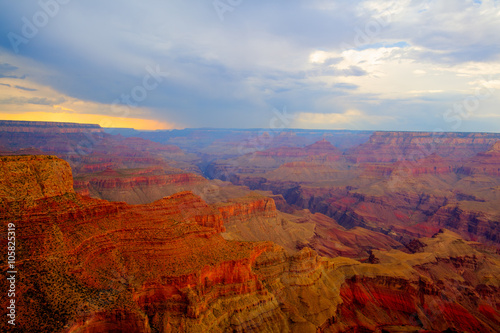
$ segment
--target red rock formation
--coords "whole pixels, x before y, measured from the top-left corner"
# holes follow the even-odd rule
[[[191,171],[199,172],[198,168],[192,164],[198,158],[186,154],[179,148],[175,146],[162,144],[139,138],[126,138],[120,135],[105,134],[99,125],[43,122],[0,121],[0,142],[4,149],[16,155],[30,153],[55,155],[68,161],[76,174],[100,171],[109,167],[120,168],[150,167],[164,164],[167,159],[171,166],[178,167]]]
[[[458,232],[466,238],[470,240],[480,241],[484,243],[494,243],[498,244],[500,241],[500,213],[495,205],[487,203],[470,201],[461,203],[451,204],[442,207],[429,219],[427,223],[437,227],[450,229]]]
[[[108,176],[107,178],[99,178],[95,177],[85,182],[79,181],[75,181],[75,187],[79,187],[83,185],[90,186],[100,191],[106,189],[132,190],[133,188],[137,188],[143,186],[158,186],[172,184],[189,184],[198,183],[204,181],[204,178],[196,174],[180,173],[181,174],[161,175],[153,175],[137,176],[128,178],[124,177],[120,174],[117,174],[115,179]],[[105,177],[102,173],[99,176]],[[107,168],[105,172],[111,169]]]
[[[225,223],[230,223],[230,219],[234,217],[245,220],[253,216],[257,213],[261,216],[270,218],[278,216],[277,215],[276,207],[273,199],[257,195],[251,195],[243,198],[230,200],[226,203],[216,204],[217,208],[227,222]]]
[[[364,174],[374,177],[386,178],[393,174],[402,177],[409,177],[429,174],[432,175],[444,175],[454,173],[458,162],[446,159],[434,153],[430,155],[414,161],[400,161],[389,164],[385,163],[364,163],[362,166]]]
[[[285,248],[289,253],[294,253],[305,247],[312,248],[322,255],[330,257],[335,257],[340,255],[355,258],[366,258],[370,249],[382,249],[403,248],[402,244],[383,234],[361,228],[355,228],[349,231],[342,227],[333,219],[321,214],[311,214],[308,210],[290,212],[294,215],[284,213],[276,210],[275,202],[270,198],[253,193],[241,198],[228,200],[225,204],[219,203],[215,205],[222,214],[227,232],[223,236],[227,239],[233,239],[245,241],[271,241]]]
[[[190,173],[186,173],[178,169],[166,167],[147,167],[149,168],[131,169],[121,169],[115,170],[111,168],[107,168],[100,172],[89,174],[81,174],[75,177],[74,184],[75,191],[83,195],[88,195],[95,198],[104,199],[112,201],[124,201],[130,204],[140,204],[149,203],[174,193],[187,190],[195,190],[202,186],[207,186],[208,181],[201,176]],[[104,163],[98,165],[100,166],[108,164]]]
[[[407,273],[402,273],[399,277],[381,274],[376,277],[372,275],[357,275],[346,281],[341,290],[341,296],[344,302],[339,309],[339,315],[335,323],[330,323],[330,327],[325,327],[325,331],[337,332],[339,327],[344,331],[347,327],[370,331],[383,330],[388,332],[419,331],[423,328],[427,330],[440,331],[451,329],[462,332],[493,332],[499,328],[497,323],[482,314],[487,310],[491,319],[499,314],[498,309],[489,312],[491,305],[495,304],[499,290],[491,285],[487,288],[494,299],[482,296],[483,283],[491,283],[490,277],[479,271],[492,270],[484,254],[475,251],[455,234],[443,231],[432,238],[419,240],[423,247],[422,253],[409,255],[393,251],[389,252],[375,251],[380,263],[371,267],[385,266],[389,269],[393,269],[403,262],[410,264],[417,273],[412,278],[402,277]],[[479,297],[483,300],[478,302]]]
[[[315,224],[315,233],[314,237],[308,245],[322,255],[329,257],[341,256],[353,258],[364,258],[368,257],[368,253],[373,249],[388,250],[395,248],[403,248],[401,244],[390,237],[381,233],[372,231],[358,227],[347,230],[339,225],[337,222],[326,216],[318,213],[314,215],[313,220]]]
[[[479,152],[487,150],[493,143],[500,139],[500,134],[490,133],[452,133],[410,132],[375,132],[370,138],[368,142],[352,149],[348,153],[348,158],[353,162],[359,163],[366,162],[395,162],[401,160],[415,161],[435,153],[443,157],[464,158],[471,157]]]
[[[225,180],[230,180],[236,184],[240,175],[251,178],[256,174],[262,174],[275,171],[278,175],[282,174],[284,178],[289,177],[287,173],[289,170],[284,171],[276,170],[280,166],[285,169],[296,168],[308,168],[315,167],[324,169],[326,165],[332,162],[340,160],[341,156],[340,150],[324,139],[313,144],[302,148],[292,147],[278,147],[249,153],[230,161],[217,161],[209,165],[206,172],[209,176]],[[332,171],[331,166],[326,168],[328,172]],[[300,172],[291,171],[297,174]]]
[[[279,157],[287,157],[302,158],[310,156],[316,156],[324,154],[332,154],[336,155],[340,154],[340,150],[334,146],[327,140],[324,139],[311,145],[309,145],[303,148],[293,147],[284,147],[272,148],[267,150],[255,152],[256,156]]]
[[[0,198],[4,201],[9,202],[13,202],[28,198],[33,201],[39,199],[62,195],[73,192],[71,175],[66,172],[69,167],[68,163],[53,156],[6,156],[0,158],[0,171],[2,183],[0,187]]]
[[[499,145],[488,146],[498,139],[498,135],[489,133],[453,133],[434,138],[428,133],[406,133],[380,132],[373,135],[371,141],[348,153],[346,162],[343,156],[326,154],[309,156],[300,160],[288,160],[284,157],[277,158],[279,149],[260,153],[260,158],[239,158],[216,165],[224,170],[224,174],[230,174],[229,180],[236,185],[245,185],[254,190],[272,191],[276,195],[282,195],[290,208],[305,209],[332,217],[346,228],[361,227],[388,235],[397,241],[405,243],[416,237],[430,236],[443,226],[458,232],[466,239],[477,239],[489,244],[498,243],[496,217],[498,194]],[[455,207],[459,204],[468,205],[470,214],[464,214],[460,227],[455,228],[450,222],[455,220],[452,209],[440,209],[445,206]],[[306,155],[305,148],[286,148],[295,155]],[[359,153],[360,160],[375,161],[358,164],[347,161]],[[482,149],[489,151],[467,158]],[[324,157],[335,156],[335,161]],[[430,148],[424,151],[427,143]],[[476,216],[482,217],[477,221]]]
[[[475,156],[465,163],[463,167],[460,171],[464,174],[473,176],[474,175],[486,175],[496,177],[500,177],[500,141],[498,141],[486,152],[480,153]]]
[[[240,311],[248,317],[248,309],[266,304],[272,313],[274,306],[251,269],[252,263],[269,245],[256,243],[226,242],[217,233],[224,231],[223,220],[241,211],[240,207],[224,209],[224,215],[189,192],[182,192],[145,206],[129,206],[123,203],[113,203],[76,196],[71,189],[71,173],[66,162],[50,157],[3,157],[2,167],[17,171],[17,176],[29,186],[47,187],[61,176],[69,182],[59,191],[2,198],[2,221],[15,224],[19,246],[17,253],[17,268],[25,276],[18,284],[19,323],[16,327],[23,330],[61,331],[66,323],[69,331],[100,331],[111,329],[145,332],[169,324],[176,327],[179,319],[183,320],[187,332],[192,325],[218,325],[204,315],[221,297],[233,299],[245,297],[256,300],[255,306],[248,302]],[[56,173],[47,178],[44,173],[32,174],[30,169],[39,170],[48,167],[54,168],[64,166]],[[10,183],[2,181],[0,187],[5,194]],[[52,302],[50,307],[42,308],[40,302]],[[96,293],[104,296],[104,300],[92,297]],[[43,321],[47,317],[53,317],[51,321]],[[11,177],[8,172],[1,177]],[[28,290],[38,290],[34,295]]]

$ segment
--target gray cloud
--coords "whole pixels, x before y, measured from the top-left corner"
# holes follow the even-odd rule
[[[422,48],[412,53],[413,60],[428,64],[453,65],[468,61],[487,62],[499,61],[500,37],[495,9],[488,9],[492,1],[485,1],[478,6],[469,1],[414,1],[408,5],[401,1],[376,2],[339,0],[334,2],[321,0],[275,1],[244,1],[232,11],[224,13],[223,22],[210,1],[197,2],[153,0],[143,3],[127,0],[118,3],[89,0],[71,2],[61,7],[58,13],[27,43],[19,46],[21,56],[37,62],[48,74],[28,73],[30,79],[75,98],[109,104],[132,92],[135,87],[142,86],[148,67],[158,66],[169,75],[140,101],[132,101],[134,105],[150,108],[153,117],[189,126],[236,127],[258,127],[267,126],[273,108],[287,107],[290,112],[341,112],[355,107],[369,113],[389,115],[401,120],[402,129],[418,126],[425,130],[435,126],[434,117],[422,117],[418,107],[429,109],[429,101],[415,100],[415,107],[402,100],[382,100],[378,95],[360,95],[359,85],[347,83],[327,84],[320,79],[326,76],[341,81],[370,75],[362,64],[340,69],[335,66],[344,59],[338,55],[328,59],[321,65],[309,64],[309,54],[318,50],[342,52],[342,45],[351,45],[358,49],[398,43]],[[41,8],[37,1],[9,2],[0,14],[0,48],[14,55],[11,43],[6,37],[10,31],[22,34],[22,16],[30,17]],[[369,3],[381,6],[389,2],[395,11],[389,24],[367,38],[363,45],[356,45],[356,40],[385,10],[368,7]],[[0,66],[0,77],[21,78],[17,67],[3,62]],[[48,98],[35,100],[11,100],[9,103],[58,104]],[[388,122],[385,126],[400,126]],[[16,86],[24,90],[32,89]]]
[[[344,83],[338,83],[334,85],[334,88],[342,89],[353,90],[358,89],[356,88],[360,87],[354,84]]]
[[[39,105],[44,105],[51,106],[59,104],[65,101],[64,99],[52,99],[35,97],[31,98],[21,97],[8,97],[10,98],[0,99],[0,104],[7,105],[5,104],[16,105],[32,104]]]
[[[17,67],[7,63],[0,63],[0,73],[4,73],[11,72],[19,68]]]
[[[24,86],[15,85],[15,88],[26,91],[36,91],[39,89],[32,88],[22,87]]]

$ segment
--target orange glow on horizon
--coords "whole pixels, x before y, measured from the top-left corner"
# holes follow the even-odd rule
[[[69,113],[63,112],[59,113],[41,112],[29,112],[12,114],[8,113],[0,112],[0,119],[5,120],[36,121],[61,122],[83,123],[90,124],[97,124],[102,127],[115,128],[133,128],[137,130],[156,130],[173,129],[177,128],[175,125],[165,122],[155,120],[135,118],[131,118],[115,117],[106,115],[88,114]]]

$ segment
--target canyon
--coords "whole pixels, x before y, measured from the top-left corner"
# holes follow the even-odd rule
[[[72,188],[71,170],[67,162],[51,156],[10,156],[0,158],[2,169],[1,193],[8,193],[13,181],[21,182],[25,188],[46,189],[32,194],[11,194],[1,196],[2,222],[15,224],[17,231],[17,270],[22,273],[18,282],[18,322],[16,328],[25,331],[101,332],[106,331],[149,332],[205,332],[244,331],[337,332],[355,330],[396,332],[423,329],[430,331],[456,330],[494,332],[499,322],[500,261],[497,255],[444,229],[430,238],[421,238],[411,251],[373,250],[367,263],[343,257],[324,258],[307,246],[292,254],[272,242],[227,240],[221,235],[234,220],[247,221],[253,216],[272,217],[277,213],[272,199],[260,196],[235,202],[210,205],[187,190],[145,205],[131,205],[90,198],[76,194]]]
[[[499,142],[499,134],[467,133],[446,133],[434,138],[432,133],[375,132],[368,142],[340,153],[333,150],[333,145],[322,140],[314,144],[324,146],[311,156],[307,156],[308,147],[271,149],[230,159],[213,161],[207,169],[209,176],[230,181],[234,184],[247,186],[254,190],[270,191],[276,195],[282,195],[288,204],[297,209],[308,209],[314,213],[321,213],[333,218],[345,228],[361,227],[386,234],[400,242],[407,242],[416,237],[430,236],[443,227],[449,228],[469,240],[480,241],[500,248],[500,222],[497,209],[500,198],[498,194]]]
[[[446,133],[286,130],[278,131],[195,129],[149,132],[121,129],[101,129],[99,125],[0,121],[0,216],[3,235],[10,223],[16,225],[16,294],[17,314],[16,329],[28,332],[393,332],[497,332],[500,328],[500,214],[499,208],[500,133]],[[2,332],[8,328],[5,320],[0,325]],[[8,240],[2,237],[0,241],[5,249]],[[0,283],[7,290],[7,279]]]

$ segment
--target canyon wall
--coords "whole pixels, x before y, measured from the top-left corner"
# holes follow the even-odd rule
[[[436,133],[430,132],[383,132],[379,131],[373,133],[368,142],[353,148],[348,151],[349,160],[356,163],[367,162],[395,162],[399,160],[416,160],[435,153],[443,157],[465,158],[470,157],[480,152],[485,151],[500,139],[500,134],[496,133],[474,133],[440,132]]]
[[[56,122],[23,121],[18,121],[0,120],[0,132],[9,132],[32,133],[80,133],[84,132],[89,133],[102,133],[103,131],[99,125],[93,124],[68,123]]]

